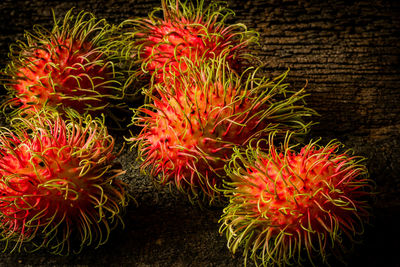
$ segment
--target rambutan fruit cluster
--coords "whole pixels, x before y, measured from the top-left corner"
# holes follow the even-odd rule
[[[249,61],[256,58],[248,52],[247,46],[257,43],[258,37],[256,33],[248,30],[244,24],[226,25],[225,21],[233,15],[233,11],[225,7],[222,2],[213,2],[206,7],[203,0],[197,2],[197,6],[190,1],[172,0],[161,0],[162,8],[158,8],[149,14],[149,18],[141,18],[125,21],[123,26],[129,28],[126,35],[129,43],[122,53],[134,59],[139,66],[136,76],[149,74],[154,83],[165,82],[165,75],[191,75],[184,72],[188,68],[187,61],[182,59],[187,58],[197,65],[204,61],[218,57],[223,57],[232,69],[240,73],[248,66]],[[161,17],[157,14],[162,12]]]
[[[350,151],[340,152],[340,143],[334,141],[325,146],[311,142],[297,153],[284,136],[304,135],[311,125],[304,122],[304,118],[316,114],[313,110],[304,107],[303,90],[297,92],[289,91],[283,83],[286,73],[270,81],[259,77],[257,71],[247,69],[242,56],[245,47],[256,39],[246,39],[244,32],[235,32],[238,43],[228,35],[221,34],[215,35],[211,25],[201,23],[204,15],[190,16],[181,15],[180,1],[163,2],[164,20],[150,15],[150,19],[135,21],[137,29],[134,34],[138,37],[132,46],[138,50],[133,56],[141,66],[140,74],[147,73],[151,75],[150,89],[146,91],[149,103],[137,109],[133,121],[134,125],[143,127],[139,135],[128,139],[137,145],[142,169],[149,170],[149,175],[162,184],[174,184],[192,200],[201,199],[229,201],[221,220],[221,233],[225,233],[228,239],[228,247],[234,254],[240,245],[244,246],[245,259],[250,258],[264,266],[272,265],[301,264],[305,255],[312,261],[317,253],[326,264],[329,252],[338,253],[346,246],[341,241],[347,237],[350,241],[363,230],[363,221],[368,219],[368,198],[371,194],[371,183],[361,157],[353,156]],[[192,18],[199,21],[192,25],[186,23]],[[281,151],[275,147],[275,142],[281,142]],[[220,23],[221,30],[231,28]],[[193,14],[191,5],[186,14]],[[251,146],[254,142],[258,143],[256,150]],[[263,138],[270,139],[261,145]],[[198,35],[202,30],[209,33]],[[216,23],[218,17],[211,16]],[[197,14],[203,14],[200,7]]]
[[[256,77],[257,70],[249,70],[240,76],[230,69],[225,58],[209,60],[201,65],[194,63],[189,59],[181,59],[188,67],[185,75],[171,76],[163,83],[156,84],[152,91],[147,93],[152,102],[139,108],[133,119],[133,124],[144,127],[139,135],[128,140],[136,143],[139,148],[139,157],[143,160],[142,169],[150,169],[150,175],[163,184],[173,183],[182,191],[188,194],[190,199],[197,199],[200,192],[212,200],[220,193],[216,190],[221,187],[224,175],[224,165],[229,158],[235,145],[244,145],[252,138],[267,136],[269,132],[274,131],[284,135],[288,129],[299,135],[306,133],[309,125],[303,122],[303,118],[312,115],[313,111],[301,105],[304,95],[302,90],[294,92],[287,89],[287,84],[283,83],[286,73],[272,80]]]
[[[373,187],[366,168],[362,163],[365,159],[354,155],[351,150],[342,151],[339,141],[332,141],[325,146],[318,145],[318,142],[311,142],[300,149],[295,148],[299,145],[289,146],[289,137],[278,148],[274,144],[272,133],[268,140],[259,140],[254,148],[254,142],[245,149],[236,146],[231,159],[225,168],[232,181],[226,181],[224,193],[230,200],[221,219],[220,232],[226,234],[230,251],[235,253],[240,245],[244,245],[244,257],[249,257],[263,266],[301,264],[306,253],[311,263],[317,253],[325,264],[329,251],[340,257],[346,238],[352,241],[363,232],[364,221],[368,221],[369,213],[368,198],[371,194]]]
[[[56,107],[60,112],[71,107],[81,114],[87,113],[99,115],[113,99],[121,100],[125,90],[125,72],[119,68],[120,55],[115,51],[119,44],[113,37],[113,27],[104,20],[97,20],[92,13],[82,12],[74,16],[71,9],[61,21],[54,19],[54,28],[50,31],[39,26],[35,27],[33,32],[25,32],[26,41],[20,41],[16,44],[11,46],[9,55],[10,61],[4,72],[6,79],[5,86],[11,96],[4,106],[11,106],[16,113],[32,113],[44,106]]]
[[[12,244],[11,251],[26,249],[29,242],[36,249],[44,247],[57,254],[77,252],[90,245],[98,246],[107,241],[110,231],[122,221],[121,214],[128,202],[127,188],[119,178],[124,172],[115,161],[114,140],[108,133],[103,120],[85,114],[98,115],[115,100],[122,100],[126,88],[137,78],[149,78],[150,82],[142,90],[148,102],[135,110],[131,123],[142,128],[140,133],[126,139],[137,147],[142,170],[147,171],[156,182],[175,186],[187,195],[191,201],[228,203],[222,214],[220,232],[227,235],[229,249],[234,253],[243,245],[245,259],[250,257],[258,266],[301,264],[305,254],[313,264],[314,254],[319,254],[323,262],[327,262],[329,251],[335,254],[344,246],[341,241],[347,238],[352,241],[363,230],[363,222],[368,219],[368,198],[372,193],[372,185],[362,157],[354,156],[350,150],[342,152],[340,143],[334,140],[324,147],[313,141],[299,149],[292,142],[301,140],[313,124],[307,120],[316,112],[304,105],[305,90],[292,90],[284,83],[287,73],[267,80],[252,63],[258,59],[247,50],[257,42],[257,35],[242,24],[227,25],[226,21],[234,13],[218,1],[205,7],[203,0],[197,1],[197,5],[179,0],[161,0],[162,8],[156,9],[147,17],[125,21],[116,28],[84,11],[73,17],[71,10],[50,32],[36,26],[34,33],[26,33],[27,41],[11,47],[11,62],[4,71],[8,79],[5,85],[12,97],[6,104],[16,108],[10,130],[5,128],[0,131],[0,239]],[[73,245],[74,241],[80,243],[76,250]]]
[[[65,119],[56,111],[40,110],[37,114],[26,119],[17,117],[11,121],[13,129],[2,129],[0,133],[0,235],[2,240],[13,244],[11,250],[20,250],[27,243],[33,244],[34,248],[46,247],[50,251],[57,254],[68,253],[72,251],[79,252],[83,247],[91,245],[98,246],[106,242],[111,230],[121,222],[121,212],[128,203],[128,199],[124,183],[117,178],[124,173],[114,160],[117,154],[113,152],[114,140],[100,119],[92,119],[89,114],[86,118],[74,118],[68,112]],[[79,245],[78,251],[72,248],[70,240],[75,240]]]

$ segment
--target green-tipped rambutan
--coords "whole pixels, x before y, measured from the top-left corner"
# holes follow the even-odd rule
[[[46,105],[57,108],[60,112],[66,108],[73,108],[82,114],[87,112],[93,114],[97,114],[110,104],[110,99],[122,99],[124,84],[124,73],[118,70],[117,63],[120,57],[115,50],[119,43],[113,39],[111,27],[104,19],[98,20],[89,12],[80,12],[77,16],[72,15],[71,9],[61,21],[54,20],[54,28],[50,31],[35,25],[33,32],[25,32],[26,41],[20,41],[16,44],[11,46],[9,55],[10,61],[4,72],[7,78],[5,84],[12,98],[7,103],[19,112],[30,113]]]
[[[263,145],[264,149],[250,145],[247,149],[235,148],[231,160],[226,166],[226,171],[231,180],[223,191],[230,200],[229,204],[224,210],[220,232],[226,232],[229,248],[234,254],[242,244],[245,258],[249,257],[262,266],[300,264],[304,255],[312,261],[319,254],[321,260],[326,262],[329,251],[339,256],[346,247],[346,241],[353,242],[363,231],[363,221],[368,219],[368,195],[371,195],[372,184],[365,167],[362,163],[364,158],[353,155],[353,151],[340,152],[342,144],[334,140],[324,147],[312,142],[298,150],[288,145],[288,139],[278,148],[273,145],[272,134],[267,146]]]
[[[114,141],[100,119],[92,119],[89,114],[86,118],[75,119],[67,114],[65,120],[56,112],[43,110],[28,119],[14,118],[11,122],[14,126],[12,130],[2,129],[0,135],[0,238],[6,245],[5,250],[11,246],[11,251],[31,248],[27,243],[33,244],[33,248],[45,247],[53,253],[62,254],[72,251],[79,252],[83,247],[91,245],[98,246],[106,242],[112,229],[122,222],[120,215],[128,200],[124,183],[117,178],[123,173],[118,163],[114,162],[116,155],[113,151]]]
[[[139,18],[127,21],[123,24],[131,27],[127,33],[132,39],[124,52],[128,57],[132,57],[140,67],[137,74],[149,73],[155,82],[164,82],[164,75],[171,73],[180,74],[188,67],[180,58],[185,57],[190,59],[196,64],[211,58],[224,56],[231,68],[239,72],[245,69],[250,58],[255,58],[248,54],[247,47],[257,41],[257,33],[248,30],[244,24],[239,24],[226,25],[225,21],[234,14],[232,10],[225,7],[223,2],[213,2],[208,6],[204,6],[204,0],[197,1],[197,6],[190,1],[172,0],[162,0],[162,8],[157,8],[146,18]],[[156,15],[162,11],[162,16]]]
[[[241,77],[230,70],[224,58],[216,60],[211,60],[199,66],[189,60],[185,61],[188,66],[187,75],[179,75],[173,79],[173,73],[169,73],[170,77],[165,84],[160,83],[155,85],[155,92],[150,92],[151,103],[140,107],[133,118],[133,124],[144,127],[140,134],[129,140],[138,144],[139,156],[143,160],[142,169],[150,169],[150,175],[163,184],[174,184],[182,191],[187,193],[191,197],[196,197],[200,191],[212,199],[217,195],[215,189],[220,187],[224,173],[224,164],[230,157],[233,145],[244,145],[252,138],[261,138],[276,129],[280,134],[290,130],[298,134],[304,134],[308,129],[309,124],[303,123],[303,117],[312,115],[313,111],[303,106],[303,89],[296,92],[287,89],[287,85],[282,83],[285,77],[286,73],[272,80],[256,77],[257,71],[248,70]]]

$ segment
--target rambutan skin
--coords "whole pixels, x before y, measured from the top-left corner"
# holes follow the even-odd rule
[[[37,111],[37,115],[26,118],[15,118],[11,121],[13,130],[2,129],[0,135],[0,238],[7,243],[6,248],[12,243],[11,251],[27,248],[26,243],[30,243],[38,249],[44,247],[54,254],[67,254],[71,252],[79,252],[83,247],[91,245],[99,246],[106,242],[111,230],[121,222],[121,213],[129,200],[124,183],[117,177],[124,173],[115,161],[117,154],[113,152],[114,140],[100,119],[92,119],[89,114],[86,118],[73,118],[68,112],[66,120],[58,112],[46,110]],[[72,249],[72,240],[77,243],[77,249]]]
[[[139,18],[126,21],[122,24],[127,28],[126,33],[128,43],[123,53],[128,57],[132,57],[140,67],[137,71],[136,75],[150,74],[153,81],[157,83],[166,81],[164,76],[172,72],[176,75],[180,75],[187,69],[187,65],[180,59],[184,57],[189,58],[194,63],[202,62],[210,58],[225,57],[231,68],[240,73],[248,66],[248,62],[257,59],[248,53],[247,47],[257,43],[258,37],[254,31],[249,31],[244,24],[239,23],[226,26],[225,21],[234,14],[232,10],[226,8],[222,2],[216,1],[205,7],[204,1],[198,1],[196,6],[191,1],[169,0],[162,0],[162,8],[157,8],[149,14],[149,18]],[[161,11],[164,15],[156,16]]]
[[[12,107],[15,113],[31,113],[44,106],[57,107],[59,111],[69,108],[73,108],[81,114],[87,113],[98,115],[113,99],[122,100],[125,88],[125,80],[129,71],[118,67],[122,61],[117,49],[120,45],[119,41],[114,39],[113,33],[117,28],[110,25],[103,19],[98,21],[93,14],[83,11],[74,16],[71,9],[61,21],[54,19],[54,27],[50,32],[42,27],[36,26],[33,31],[25,33],[26,41],[20,41],[10,47],[10,61],[3,73],[7,78],[4,84],[10,95],[10,99],[3,105]]]
[[[287,85],[282,83],[287,73],[271,81],[264,78],[256,78],[256,71],[249,71],[239,76],[229,69],[225,60],[223,59],[213,60],[200,66],[193,65],[188,59],[185,63],[189,66],[187,75],[180,75],[168,79],[165,85],[161,84],[154,85],[155,91],[147,92],[152,102],[137,109],[133,119],[133,125],[144,127],[140,133],[128,140],[138,146],[139,156],[143,162],[141,166],[143,170],[149,170],[149,175],[162,184],[175,184],[180,191],[187,193],[190,199],[198,199],[199,192],[204,199],[212,200],[220,194],[216,190],[221,186],[224,173],[224,165],[231,155],[233,146],[238,145],[245,145],[250,138],[259,138],[267,135],[271,131],[276,130],[281,133],[291,130],[299,135],[306,133],[310,124],[304,123],[303,118],[314,114],[313,110],[303,107],[302,102],[304,95],[302,90],[295,92],[286,89]]]
[[[273,143],[273,133],[268,140],[260,140],[255,147],[252,141],[247,149],[236,147],[231,159],[225,169],[231,181],[227,181],[223,194],[231,200],[222,215],[220,233],[225,233],[228,240],[228,247],[234,254],[240,245],[244,245],[244,257],[249,257],[262,266],[300,264],[303,260],[303,255],[307,255],[312,264],[315,259],[315,254],[319,254],[321,260],[326,263],[330,252],[340,258],[346,247],[344,240],[352,242],[362,234],[364,221],[368,221],[371,197],[374,189],[373,183],[369,178],[366,167],[362,163],[364,157],[356,156],[349,150],[340,153],[342,144],[336,141],[332,141],[324,147],[313,141],[301,148],[300,152],[293,146],[289,146],[289,137],[279,149]]]

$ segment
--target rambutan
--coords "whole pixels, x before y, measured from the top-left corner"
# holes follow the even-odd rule
[[[257,264],[261,262],[261,266],[301,264],[302,255],[307,255],[312,264],[316,252],[323,261],[327,263],[327,255],[331,252],[339,257],[346,248],[346,241],[353,242],[363,231],[363,221],[368,219],[369,215],[368,197],[372,195],[373,187],[366,168],[362,163],[365,158],[354,156],[351,150],[340,152],[342,144],[333,140],[327,146],[321,146],[313,141],[301,148],[300,152],[288,145],[289,138],[278,148],[273,145],[273,133],[268,140],[258,141],[257,146],[250,145],[247,149],[235,148],[231,159],[225,169],[231,181],[226,182],[224,193],[231,201],[224,211],[220,233],[226,232],[229,248],[234,254],[240,245],[244,245],[244,255],[246,259],[249,255]],[[260,143],[264,143],[261,149]],[[264,141],[268,143],[266,147]]]
[[[25,32],[26,42],[20,41],[10,47],[10,62],[4,71],[6,77],[5,86],[13,98],[5,103],[14,108],[17,107],[16,111],[27,113],[39,109],[45,105],[57,107],[60,112],[66,108],[72,108],[81,113],[99,114],[109,104],[111,99],[122,99],[124,84],[124,75],[122,71],[116,71],[120,56],[115,51],[120,42],[113,40],[112,29],[117,28],[107,24],[104,19],[98,20],[90,13],[81,11],[78,15],[74,16],[71,9],[61,22],[54,19],[54,28],[50,31],[38,26],[34,26],[34,32]]]
[[[75,119],[67,113],[67,118],[63,119],[56,111],[41,110],[34,116],[12,119],[13,130],[2,129],[0,136],[0,232],[1,240],[6,242],[6,250],[9,244],[14,244],[10,251],[28,249],[27,243],[33,244],[34,249],[45,247],[52,253],[63,254],[73,251],[78,252],[85,246],[94,245],[99,246],[106,242],[112,229],[122,222],[120,214],[128,201],[124,183],[117,178],[124,173],[114,160],[117,154],[113,152],[114,140],[100,119],[92,119],[89,114],[86,118]],[[77,242],[77,250],[71,248]]]
[[[304,107],[302,101],[304,96],[303,89],[296,92],[287,90],[287,85],[282,83],[285,77],[286,73],[272,80],[255,77],[257,71],[248,70],[240,76],[230,70],[224,58],[216,60],[211,60],[199,66],[189,60],[185,61],[188,66],[187,75],[182,75],[175,77],[170,72],[170,77],[165,84],[155,84],[155,92],[147,92],[152,102],[137,109],[133,121],[134,125],[144,127],[139,135],[128,139],[138,145],[139,157],[143,162],[141,166],[143,170],[150,169],[150,175],[162,184],[175,184],[180,191],[188,193],[190,199],[197,198],[198,192],[204,192],[203,196],[213,198],[218,195],[215,189],[221,186],[224,175],[224,164],[230,157],[233,145],[244,145],[252,138],[265,136],[274,129],[280,133],[290,130],[299,135],[306,133],[310,124],[303,123],[303,117],[314,114],[313,110]]]
[[[157,8],[146,18],[139,18],[122,23],[129,26],[127,34],[132,39],[124,52],[128,57],[133,57],[140,66],[137,75],[149,72],[154,82],[165,82],[164,75],[171,73],[179,75],[186,70],[187,66],[180,58],[185,57],[190,59],[197,64],[209,58],[226,57],[227,62],[231,68],[239,73],[247,67],[249,59],[255,58],[248,54],[247,48],[250,44],[257,43],[258,35],[252,31],[248,31],[245,25],[239,23],[226,26],[225,21],[234,14],[232,10],[226,8],[222,2],[216,1],[205,7],[203,0],[198,1],[196,6],[191,1],[169,0],[162,0],[162,8]],[[156,16],[161,11],[163,15]]]

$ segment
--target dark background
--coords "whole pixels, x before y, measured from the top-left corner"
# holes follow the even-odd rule
[[[307,104],[322,115],[313,119],[321,123],[312,128],[311,137],[336,138],[354,149],[356,153],[367,157],[371,178],[376,181],[379,193],[373,212],[372,227],[367,227],[363,243],[357,246],[354,252],[346,256],[350,266],[400,266],[398,262],[400,232],[399,228],[400,216],[400,67],[399,63],[400,53],[400,1],[332,1],[250,0],[246,1],[230,0],[228,6],[236,12],[236,17],[229,22],[241,22],[260,33],[260,46],[255,51],[266,64],[266,75],[278,74],[287,69],[291,69],[287,80],[296,88],[303,87],[308,79]],[[130,181],[131,192],[138,202],[140,207],[130,206],[125,217],[126,227],[113,232],[108,243],[96,250],[92,248],[85,249],[81,254],[64,257],[50,255],[43,251],[31,254],[0,254],[0,266],[31,265],[59,266],[63,265],[86,266],[243,266],[243,259],[239,253],[233,258],[226,248],[226,239],[218,234],[218,221],[221,214],[221,208],[200,208],[191,205],[183,196],[173,197],[167,189],[156,189],[149,180],[138,172],[135,160],[136,150],[125,149],[120,158],[128,172],[124,178]],[[72,7],[93,12],[100,18],[104,18],[113,23],[119,23],[126,19],[145,15],[154,7],[160,5],[160,1],[129,0],[101,1],[27,1],[3,0],[0,4],[0,67],[4,68],[7,61],[8,46],[16,40],[23,38],[23,30],[31,30],[34,24],[41,24],[52,28],[52,7],[59,19]]]

